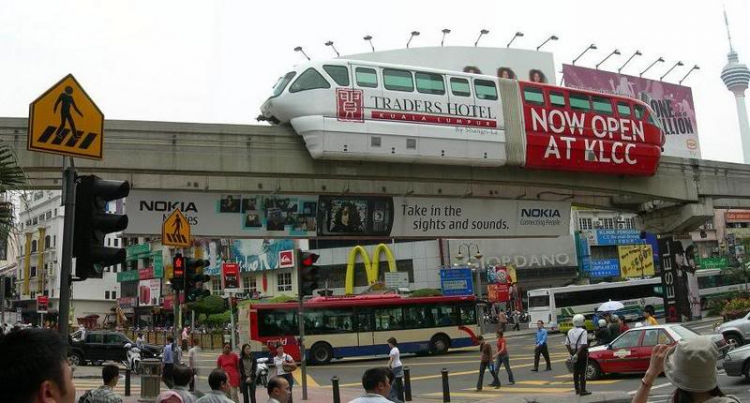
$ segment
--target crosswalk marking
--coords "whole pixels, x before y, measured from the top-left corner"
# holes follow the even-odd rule
[[[49,125],[42,133],[39,137],[39,143],[46,143],[52,138],[51,144],[56,145],[61,145],[71,132],[69,128],[63,128],[59,135],[57,135],[58,127]],[[93,133],[91,132],[87,134],[82,131],[78,131],[75,135],[70,136],[65,144],[66,147],[75,147],[84,150],[88,148],[94,141],[98,135],[97,133]],[[80,139],[84,140],[76,147],[76,145]]]
[[[181,234],[166,234],[168,241],[173,242],[186,243],[188,242],[187,237]]]

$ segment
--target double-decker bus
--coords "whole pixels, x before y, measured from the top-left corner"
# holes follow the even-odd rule
[[[427,352],[435,354],[445,353],[448,349],[472,346],[477,344],[478,329],[476,300],[473,296],[445,297],[413,297],[387,294],[374,295],[314,297],[304,303],[306,357],[310,362],[320,364],[328,363],[333,359],[358,356],[388,355],[387,338],[396,337],[401,353],[418,353]],[[257,303],[249,306],[249,341],[254,351],[261,351],[267,346],[271,351],[276,343],[281,343],[295,360],[301,359],[297,338],[299,329],[297,302],[284,303]]]
[[[646,279],[637,279],[619,282],[607,282],[585,285],[574,285],[563,287],[531,290],[527,292],[530,318],[530,326],[536,326],[536,321],[541,320],[545,322],[545,326],[557,330],[557,324],[570,319],[576,314],[593,314],[595,309],[605,302],[610,301],[620,301],[625,307],[617,312],[628,320],[633,320],[641,316],[643,308],[647,305],[655,306],[657,316],[663,315],[663,300],[661,294],[661,279],[657,277]]]

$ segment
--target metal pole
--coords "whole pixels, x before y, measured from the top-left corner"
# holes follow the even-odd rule
[[[130,367],[127,367],[125,373],[125,396],[131,396],[131,371]]]
[[[233,293],[229,292],[229,300],[230,312],[231,334],[231,339],[232,349],[234,350],[236,347],[235,326],[234,314],[232,300],[232,294]]]
[[[404,368],[404,389],[405,401],[412,401],[411,381],[410,378],[410,369],[407,365]]]
[[[449,378],[448,375],[449,371],[447,368],[443,368],[441,372],[442,378],[443,403],[450,402]]]
[[[339,385],[339,379],[337,376],[333,376],[331,380],[332,384],[333,396],[333,403],[341,403]]]
[[[75,215],[75,202],[76,174],[72,157],[63,158],[63,164],[64,171],[63,176],[63,198],[62,202],[64,207],[64,229],[63,233],[61,262],[60,281],[59,316],[58,324],[60,333],[66,337],[69,333],[69,323],[71,292],[72,259]]]
[[[180,333],[178,320],[179,310],[179,290],[175,290],[173,296],[173,312],[174,316],[173,327],[173,334],[174,342],[180,345],[179,341],[180,339]]]
[[[307,388],[307,381],[306,377],[307,373],[306,364],[306,355],[304,343],[304,336],[305,332],[304,323],[304,311],[302,289],[302,282],[300,266],[300,260],[298,257],[295,261],[295,268],[297,272],[297,285],[299,302],[298,309],[299,335],[299,346],[301,362],[301,374],[302,396],[303,401],[308,399]],[[295,249],[299,252],[299,244],[297,240],[295,240]]]

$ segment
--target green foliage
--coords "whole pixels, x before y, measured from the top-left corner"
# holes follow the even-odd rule
[[[207,326],[219,327],[223,327],[231,322],[231,315],[230,311],[226,311],[222,313],[208,315],[208,316],[205,322]]]
[[[437,289],[427,288],[422,288],[424,289],[419,289],[415,290],[409,294],[409,297],[424,297],[437,296],[441,296],[443,295],[441,291],[442,290]]]
[[[270,303],[279,303],[290,302],[294,302],[298,301],[298,299],[294,297],[283,294],[281,294],[269,300]]]
[[[225,302],[223,298],[217,295],[211,295],[200,299],[194,303],[188,305],[188,309],[191,309],[200,314],[206,314],[208,315],[221,313],[225,311]]]
[[[709,300],[707,305],[708,313],[709,316],[719,316],[724,308],[725,302],[724,300],[719,298],[720,299],[713,299]]]
[[[745,314],[750,311],[750,299],[744,298],[736,298],[725,304],[721,314],[728,316],[735,316]]]

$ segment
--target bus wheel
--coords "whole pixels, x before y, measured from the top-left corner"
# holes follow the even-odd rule
[[[333,352],[331,346],[326,343],[320,342],[313,345],[310,351],[310,355],[311,361],[315,364],[328,364],[332,360],[333,356]]]
[[[443,354],[447,352],[450,345],[450,341],[448,337],[444,334],[434,335],[430,342],[430,352],[433,354]]]

